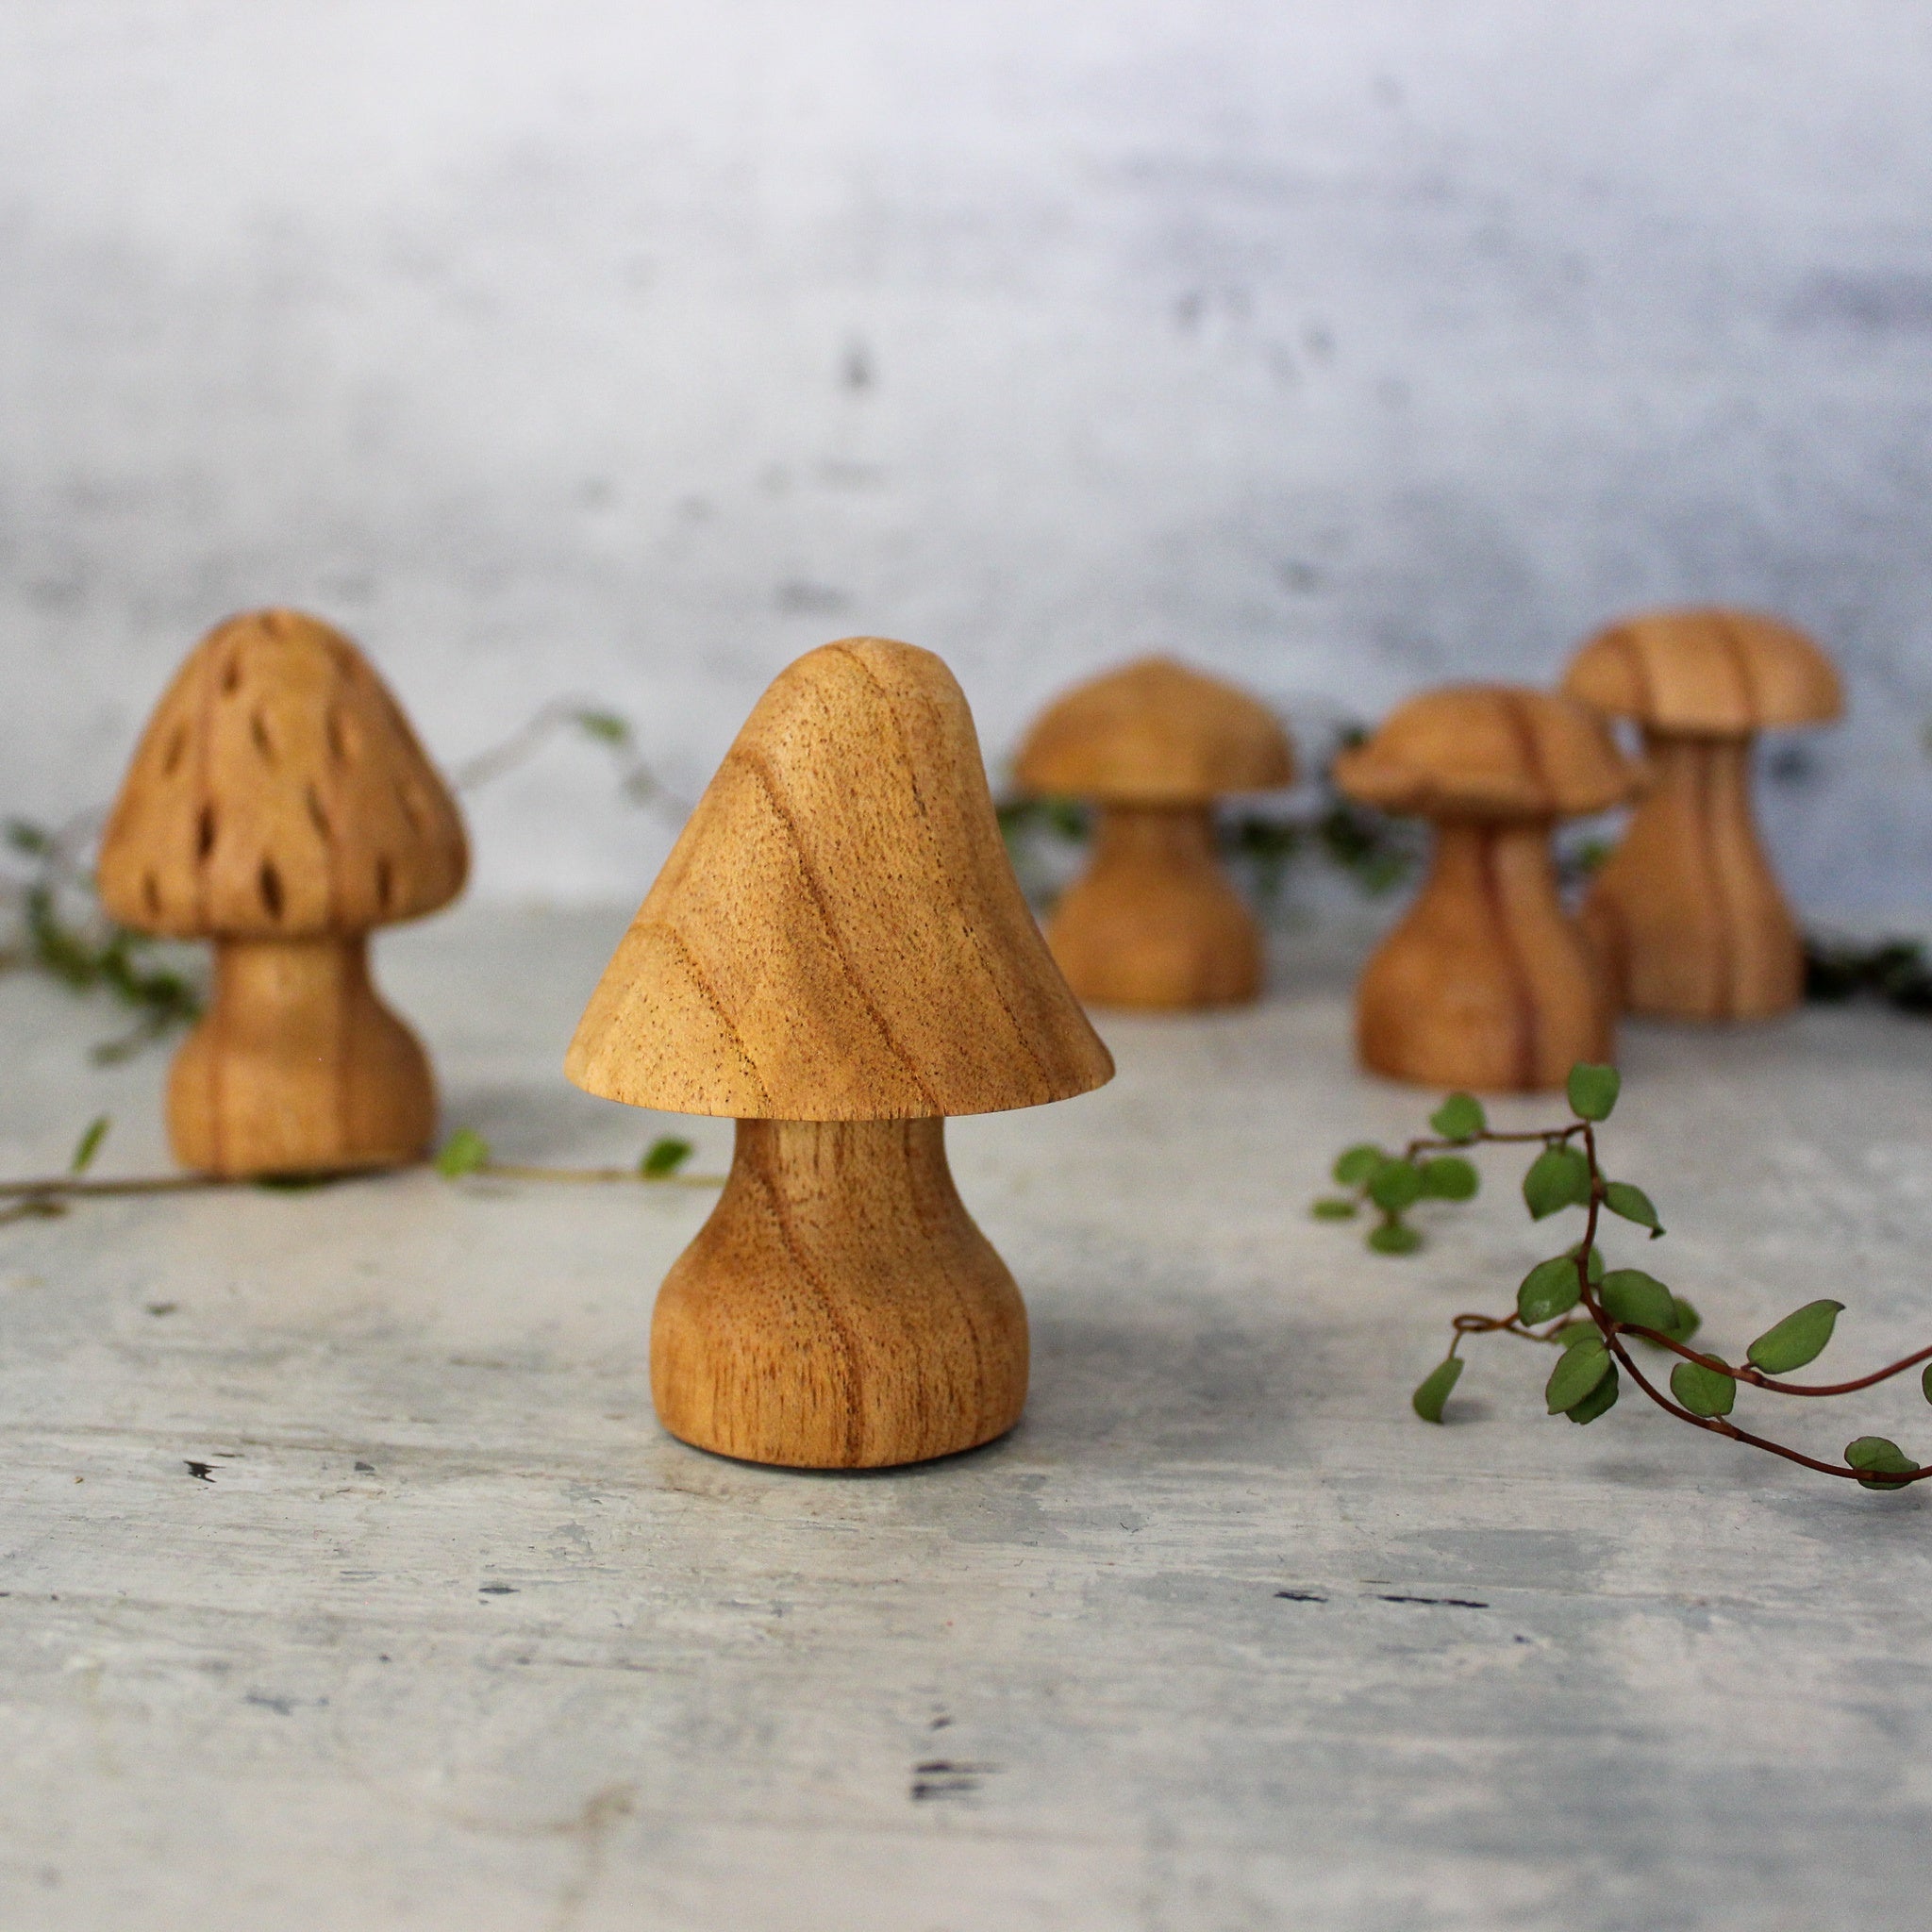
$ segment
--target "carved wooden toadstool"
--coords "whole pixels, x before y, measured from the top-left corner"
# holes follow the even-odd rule
[[[1558,900],[1548,842],[1556,820],[1604,810],[1627,797],[1638,775],[1594,714],[1573,700],[1530,690],[1465,686],[1426,693],[1398,708],[1367,743],[1338,758],[1334,776],[1349,795],[1383,810],[1431,819],[1435,840],[1429,872],[1418,899],[1369,962],[1357,991],[1357,1047],[1363,1063],[1374,1071],[1423,1085],[1491,1091],[1560,1089],[1576,1060],[1607,1061],[1612,1048],[1612,1009],[1578,933]]]
[[[1099,808],[1091,868],[1061,896],[1047,927],[1048,942],[1068,981],[1084,1001],[1121,1007],[1177,1008],[1241,1003],[1257,996],[1262,978],[1262,943],[1256,921],[1218,863],[1214,848],[1212,802],[1223,794],[1284,787],[1295,778],[1291,747],[1275,716],[1243,691],[1167,658],[1151,657],[1076,688],[1054,704],[1036,723],[1018,756],[1017,777],[1031,791],[1093,799]]]
[[[1773,619],[1741,611],[1708,609],[1654,613],[1611,627],[1584,646],[1569,668],[1565,689],[1593,708],[1641,724],[1654,781],[1584,903],[1583,927],[1622,1001],[1636,1012],[1708,1021],[1766,1019],[1797,1005],[1803,990],[1802,940],[1759,842],[1751,808],[1751,743],[1758,729],[1822,723],[1840,714],[1840,686],[1829,658],[1804,634]]]
[[[735,1158],[718,1207],[663,1282],[650,1342],[653,1397],[665,1428],[693,1444],[750,1461],[849,1469],[915,1461],[987,1442],[1017,1422],[1027,1384],[1027,1331],[1019,1290],[959,1201],[944,1158],[943,1116],[1030,1107],[1085,1092],[1110,1078],[1112,1064],[1042,945],[1005,856],[967,704],[941,658],[902,642],[856,638],[811,652],[778,676],[750,715],[608,967],[573,1040],[565,1072],[587,1091],[632,1105],[738,1119]]]
[[[137,750],[103,838],[97,875],[103,902],[115,918],[139,930],[216,941],[213,1002],[173,1062],[167,1100],[171,1144],[184,1166],[224,1175],[319,1173],[408,1163],[425,1154],[434,1127],[435,1091],[428,1061],[412,1033],[381,1002],[368,975],[369,929],[434,911],[459,891],[467,870],[466,840],[457,809],[387,688],[346,638],[309,616],[274,608],[235,617],[213,630],[190,657],[162,698]]]

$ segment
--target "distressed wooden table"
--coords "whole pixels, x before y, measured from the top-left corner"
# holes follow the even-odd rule
[[[1541,1354],[1478,1343],[1447,1429],[1415,1423],[1406,1401],[1458,1307],[1501,1306],[1541,1241],[1510,1196],[1518,1161],[1488,1157],[1491,1193],[1408,1261],[1379,1260],[1304,1211],[1334,1148],[1409,1130],[1426,1103],[1353,1074],[1335,965],[1291,945],[1268,1004],[1232,1018],[1106,1022],[1121,1077],[1083,1101],[952,1126],[961,1191],[1026,1289],[1037,1338],[1031,1407],[1010,1439],[952,1463],[858,1478],[781,1474],[705,1457],[656,1430],[644,1383],[646,1324],[656,1280],[709,1206],[705,1193],[400,1177],[303,1194],[250,1191],[119,1202],[0,1230],[6,1459],[0,1528],[0,1922],[10,1927],[383,1928],[1024,1932],[1036,1928],[1887,1928],[1923,1925],[1932,1861],[1932,1576],[1925,1492],[1879,1498],[1692,1434],[1630,1400],[1587,1432],[1540,1415]],[[1930,1329],[1932,1026],[1859,1010],[1724,1035],[1631,1027],[1613,1164],[1658,1196],[1672,1237],[1647,1255],[1733,1347],[1797,1301],[1831,1292],[1851,1304],[1832,1354],[1850,1370]],[[448,1115],[526,1159],[622,1158],[666,1124],[576,1095],[558,1074],[564,1041],[624,917],[469,913],[386,941],[379,970],[440,1055]],[[16,975],[0,982],[0,1168],[55,1165],[92,1113],[117,1115],[105,1170],[157,1164],[158,1055],[104,1073],[85,1061],[110,1017]],[[1828,1449],[1869,1428],[1932,1455],[1932,1418],[1909,1376],[1846,1415],[1803,1414],[1791,1426]],[[715,1168],[729,1126],[688,1128]]]

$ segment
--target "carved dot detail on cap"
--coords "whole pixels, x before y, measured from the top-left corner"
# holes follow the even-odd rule
[[[180,667],[140,741],[104,834],[97,874],[103,902],[115,918],[141,930],[216,942],[215,991],[209,1011],[177,1054],[169,1087],[170,1137],[183,1164],[220,1174],[316,1172],[393,1164],[421,1158],[433,1132],[435,1095],[426,1058],[408,1028],[380,1002],[368,974],[366,936],[373,928],[435,911],[462,889],[468,850],[458,808],[385,685],[346,638],[314,617],[275,608],[241,615],[214,628]]]

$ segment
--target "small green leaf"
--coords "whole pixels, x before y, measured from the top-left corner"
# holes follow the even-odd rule
[[[1519,1318],[1526,1324],[1540,1324],[1566,1312],[1579,1301],[1580,1291],[1577,1268],[1574,1256],[1564,1256],[1541,1262],[1526,1274],[1519,1288],[1517,1301]]]
[[[1423,1173],[1415,1163],[1402,1158],[1390,1158],[1383,1161],[1374,1171],[1368,1182],[1368,1194],[1376,1206],[1392,1215],[1412,1205],[1425,1192]]]
[[[1541,1220],[1569,1206],[1585,1204],[1590,1196],[1590,1165],[1582,1152],[1566,1145],[1546,1147],[1532,1162],[1523,1181],[1524,1197],[1533,1219]]]
[[[1566,1347],[1546,1385],[1546,1404],[1549,1414],[1566,1412],[1589,1396],[1612,1368],[1612,1361],[1600,1335],[1581,1339]]]
[[[489,1161],[491,1154],[489,1143],[472,1128],[460,1127],[451,1135],[436,1157],[435,1165],[441,1175],[453,1178],[475,1173]]]
[[[1465,1201],[1475,1195],[1479,1188],[1479,1174],[1472,1163],[1458,1157],[1452,1156],[1426,1160],[1421,1167],[1424,1194],[1428,1197],[1453,1201]]]
[[[627,721],[617,714],[584,708],[575,713],[574,722],[587,735],[605,742],[616,745],[627,744],[631,739],[631,728]]]
[[[1922,1390],[1928,1403],[1932,1403],[1932,1362],[1928,1362],[1926,1367],[1922,1375]]]
[[[1684,1408],[1700,1417],[1727,1416],[1735,1404],[1737,1387],[1734,1378],[1697,1362],[1680,1359],[1671,1371],[1670,1385],[1674,1396]]]
[[[1439,1364],[1415,1390],[1411,1401],[1415,1413],[1425,1422],[1441,1424],[1445,1402],[1457,1382],[1463,1367],[1461,1358],[1451,1356]]]
[[[1585,1318],[1564,1324],[1548,1338],[1566,1351],[1592,1338],[1601,1340],[1601,1333],[1593,1320]]]
[[[1591,1393],[1565,1412],[1573,1423],[1587,1425],[1615,1405],[1619,1395],[1619,1373],[1612,1362],[1607,1373]]]
[[[1366,1183],[1387,1158],[1382,1148],[1367,1143],[1361,1143],[1350,1147],[1338,1158],[1332,1170],[1332,1178],[1341,1186],[1358,1187]]]
[[[1378,1253],[1394,1256],[1414,1253],[1423,1243],[1423,1237],[1417,1230],[1397,1219],[1391,1218],[1372,1229],[1365,1238],[1368,1247]]]
[[[1615,1067],[1580,1062],[1574,1065],[1568,1076],[1567,1094],[1572,1108],[1580,1117],[1593,1122],[1608,1119],[1618,1099],[1621,1084],[1620,1076]]]
[[[53,835],[42,827],[30,822],[15,818],[6,823],[6,841],[11,848],[25,855],[35,857],[48,856],[53,850],[55,842]]]
[[[1358,1204],[1354,1198],[1340,1196],[1326,1196],[1316,1199],[1311,1205],[1310,1213],[1317,1220],[1337,1221],[1355,1218],[1358,1210]]]
[[[85,1173],[92,1163],[111,1125],[111,1117],[103,1114],[92,1121],[78,1140],[70,1160],[70,1173],[76,1176]]]
[[[1768,1374],[1782,1374],[1809,1363],[1823,1352],[1832,1337],[1836,1317],[1845,1305],[1835,1300],[1820,1299],[1795,1310],[1749,1344],[1746,1353],[1751,1363]]]
[[[1624,1219],[1651,1229],[1652,1239],[1659,1238],[1664,1232],[1654,1207],[1645,1193],[1635,1186],[1627,1183],[1613,1181],[1606,1183],[1604,1204],[1607,1209]]]
[[[1673,1341],[1685,1343],[1701,1328],[1701,1315],[1685,1297],[1674,1295],[1674,1319],[1670,1328],[1664,1331]]]
[[[1669,1288],[1643,1271],[1625,1268],[1607,1272],[1598,1292],[1605,1311],[1618,1321],[1667,1333],[1675,1320],[1675,1302]]]
[[[1486,1113],[1480,1103],[1470,1093],[1458,1091],[1450,1094],[1429,1119],[1429,1124],[1438,1135],[1445,1140],[1463,1141],[1474,1140],[1487,1129]]]
[[[1599,1284],[1605,1276],[1605,1263],[1601,1250],[1593,1246],[1591,1251],[1588,1265],[1588,1278],[1592,1286]],[[1574,1261],[1582,1246],[1580,1241],[1572,1245],[1566,1252],[1567,1257]]]
[[[666,1178],[676,1173],[694,1151],[691,1143],[680,1138],[663,1137],[653,1142],[640,1161],[639,1172],[641,1177],[648,1179]]]
[[[1897,1444],[1882,1437],[1869,1436],[1857,1439],[1846,1446],[1844,1453],[1845,1461],[1853,1469],[1864,1472],[1859,1478],[1861,1486],[1871,1489],[1890,1489],[1901,1487],[1898,1483],[1882,1479],[1888,1476],[1904,1476],[1915,1474],[1921,1466],[1906,1457]]]

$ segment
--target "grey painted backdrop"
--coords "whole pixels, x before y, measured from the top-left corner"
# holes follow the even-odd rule
[[[1917,916],[1932,876],[1932,11],[1916,0],[990,0],[942,9],[887,0],[8,0],[0,29],[0,808],[50,814],[103,795],[173,660],[219,614],[261,600],[311,605],[362,638],[445,759],[471,752],[562,691],[629,711],[653,761],[694,792],[765,680],[799,650],[858,628],[910,637],[950,657],[996,754],[1056,687],[1130,650],[1165,644],[1311,711],[1374,712],[1418,684],[1453,675],[1546,677],[1589,626],[1654,599],[1728,598],[1772,606],[1816,628],[1849,668],[1854,718],[1781,763],[1769,816],[1796,892],[1813,911]],[[590,748],[558,746],[475,806],[484,892],[636,897],[665,846],[660,828],[620,805]]]

